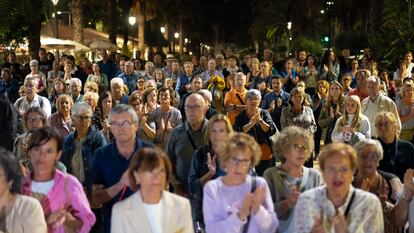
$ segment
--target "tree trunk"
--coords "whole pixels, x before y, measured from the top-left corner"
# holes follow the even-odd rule
[[[72,10],[73,28],[73,34],[74,32],[73,40],[77,42],[82,44],[84,43],[83,28],[83,11],[82,13],[83,0],[72,0],[72,5],[71,12]]]
[[[31,12],[25,12],[30,16],[30,20],[26,21],[28,22],[28,27],[30,28],[30,32],[27,38],[28,38],[29,45],[28,46],[29,52],[33,52],[37,53],[39,49],[41,46],[40,40],[41,22],[42,13],[41,13],[40,9],[43,9],[43,1],[33,1],[31,2],[32,6],[31,7],[27,7],[26,9],[30,9]]]
[[[145,16],[143,10],[142,2],[139,0],[137,0],[135,6],[135,14],[137,18],[138,32],[137,31],[138,41],[138,50],[142,53],[140,54],[144,54],[145,44]]]
[[[117,24],[118,26],[117,19],[117,5],[116,0],[109,0],[107,6],[107,21],[108,29],[109,39],[111,43],[116,44]]]
[[[369,1],[368,12],[368,20],[367,31],[369,34],[369,42],[371,45],[375,44],[377,38],[378,38],[380,31],[381,33],[382,17],[381,18],[382,10],[382,0],[371,0]]]

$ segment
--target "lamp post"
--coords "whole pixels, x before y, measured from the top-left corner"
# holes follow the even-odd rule
[[[290,20],[288,23],[287,21],[288,36],[287,51],[288,55],[287,53],[288,57],[290,54],[290,42],[292,39],[291,33],[292,23]]]
[[[57,11],[57,5],[59,1],[60,0],[51,0],[54,6],[54,10],[55,22],[56,38],[57,40],[58,38],[58,26]]]
[[[334,4],[334,2],[333,1],[329,1],[325,3],[327,4],[328,17],[328,39],[329,37],[328,44],[328,50],[330,50],[331,46],[331,15],[332,7]]]
[[[174,38],[175,38],[173,41],[173,52],[177,51],[175,49],[176,45],[175,40],[176,39],[178,39],[180,35],[178,32],[175,32],[174,34]]]
[[[57,13],[56,11],[57,15],[66,14],[68,14],[68,18],[69,22],[68,20],[68,25],[70,28],[72,24],[71,23],[71,12],[69,11],[57,11]]]
[[[133,59],[134,58],[135,60],[136,56],[136,53],[134,43],[134,37],[135,39],[134,33],[134,29],[133,25],[134,26],[136,22],[136,17],[132,16],[131,15],[128,19],[130,25],[131,25],[132,41]]]

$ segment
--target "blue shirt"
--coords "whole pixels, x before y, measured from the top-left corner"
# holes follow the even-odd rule
[[[127,159],[120,154],[116,145],[116,141],[109,144],[100,148],[95,152],[93,164],[94,174],[94,184],[98,184],[103,185],[105,189],[110,187],[118,183],[122,176],[124,172],[128,169],[131,157]],[[104,204],[102,209],[104,222],[104,232],[109,233],[110,231],[111,214],[112,208],[115,203],[119,201],[121,193],[120,191],[113,199],[108,202]],[[149,147],[153,147],[153,144],[145,142],[141,140],[137,136],[133,154],[137,151],[142,148]],[[124,199],[130,196],[134,192],[128,188],[121,199]]]
[[[99,61],[98,64],[100,68],[101,73],[104,73],[107,77],[109,82],[112,78],[116,77],[117,72],[118,68],[117,64],[114,61],[110,60],[108,60],[105,64],[102,59],[102,61]]]
[[[273,101],[275,100],[277,106],[277,101],[280,97],[282,100],[282,105],[287,106],[289,101],[290,95],[286,92],[282,90],[279,94],[280,95],[276,95],[275,92],[272,92],[265,95],[261,103],[261,108],[264,109],[269,109],[272,102]]]
[[[139,77],[138,76],[134,71],[133,73],[129,75],[125,73],[121,73],[123,74],[119,75],[119,78],[122,78],[124,82],[125,86],[126,84],[129,90],[129,96],[136,88],[137,82]]]

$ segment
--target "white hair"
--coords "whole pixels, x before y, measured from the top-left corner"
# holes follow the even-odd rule
[[[212,102],[212,95],[210,91],[206,89],[202,89],[198,91],[198,95],[199,93],[202,97],[203,96],[204,99],[210,103]]]
[[[72,78],[69,82],[71,86],[76,82],[81,89],[82,87],[82,81],[78,78]]]
[[[110,84],[111,86],[115,84],[119,84],[117,85],[123,86],[124,82],[122,78],[116,77],[114,77],[110,82]]]

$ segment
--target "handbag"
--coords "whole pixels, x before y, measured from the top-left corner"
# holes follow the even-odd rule
[[[242,233],[246,233],[248,232],[248,228],[250,223],[250,213],[248,217],[247,216],[247,221],[243,228]],[[251,193],[254,193],[256,189],[257,183],[256,185],[257,180],[256,182],[256,177],[253,176],[252,178],[252,182]]]

